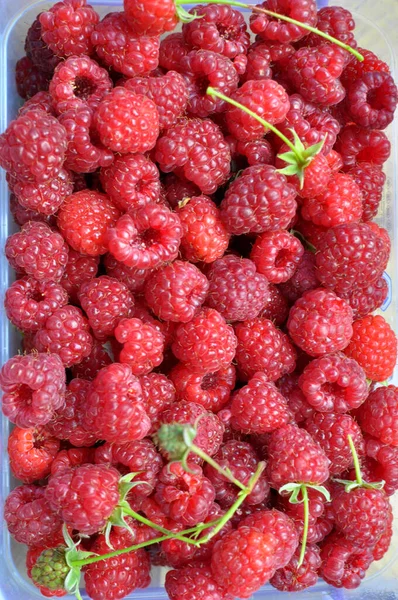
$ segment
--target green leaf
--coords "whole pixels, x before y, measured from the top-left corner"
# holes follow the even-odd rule
[[[300,489],[301,488],[301,484],[299,483],[288,483],[283,486],[278,490],[279,494],[283,494],[283,492],[292,492],[298,488]]]
[[[289,176],[297,175],[300,170],[300,168],[296,165],[290,165],[286,167],[281,169],[277,169],[276,172]]]
[[[325,486],[309,484],[306,484],[306,487],[309,488],[313,489],[317,491],[322,494],[325,498],[327,502],[331,502],[331,498],[330,493]]]

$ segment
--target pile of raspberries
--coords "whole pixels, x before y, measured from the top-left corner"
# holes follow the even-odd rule
[[[267,468],[237,513],[211,541],[198,548],[174,539],[84,567],[86,590],[91,600],[116,600],[150,584],[150,566],[168,566],[165,587],[170,600],[230,600],[249,597],[267,582],[281,591],[302,591],[322,579],[333,587],[357,588],[370,565],[386,554],[392,538],[391,496],[398,488],[398,388],[388,384],[397,360],[397,336],[383,317],[376,313],[389,293],[383,274],[390,256],[390,235],[375,222],[385,183],[383,164],[391,153],[385,128],[392,122],[398,94],[388,66],[370,50],[357,48],[352,14],[341,6],[317,9],[315,0],[266,0],[261,7],[289,16],[327,33],[361,52],[363,60],[299,26],[255,12],[245,21],[244,14],[227,5],[198,5],[195,18],[172,33],[178,22],[173,0],[124,0],[124,11],[101,16],[84,0],[63,0],[39,15],[26,34],[25,55],[16,65],[17,89],[26,102],[0,138],[0,166],[7,171],[11,212],[20,230],[8,237],[4,253],[17,276],[5,294],[5,309],[11,324],[22,333],[22,351],[7,361],[0,372],[3,414],[15,425],[7,441],[11,471],[21,482],[5,501],[5,521],[16,541],[28,545],[27,569],[29,576],[42,552],[63,545],[62,527],[65,523],[72,537],[83,533],[82,548],[100,555],[111,551],[103,531],[120,498],[119,479],[128,472],[140,473],[127,499],[132,509],[159,526],[176,532],[222,517],[235,501],[240,490],[196,455],[188,457],[189,471],[155,443],[160,426],[175,423],[197,427],[196,445],[246,486],[262,459]],[[324,141],[323,147],[306,169],[303,187],[297,176],[280,173],[286,165],[278,155],[289,150],[282,140],[242,110],[205,92],[210,86],[258,114],[294,142],[293,129],[305,147]],[[310,487],[308,539],[303,564],[299,564],[304,519],[303,504],[292,504],[279,488],[295,482],[326,486],[332,501]],[[129,529],[113,526],[109,543],[116,550],[160,536],[153,528],[129,518]],[[356,480],[349,438],[354,442],[365,482],[385,481],[382,490],[364,484],[348,492],[336,479]],[[48,585],[40,588],[44,596],[67,594]]]

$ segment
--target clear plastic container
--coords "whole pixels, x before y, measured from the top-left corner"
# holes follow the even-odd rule
[[[0,0],[0,132],[14,118],[20,103],[15,86],[14,75],[15,63],[23,54],[23,44],[27,30],[38,13],[50,7],[52,3],[43,1],[32,2],[28,0]],[[331,0],[330,4],[342,5],[352,11],[357,24],[357,36],[360,46],[372,49],[378,56],[389,64],[396,80],[398,80],[397,62],[398,50],[398,0]],[[32,600],[42,597],[29,581],[25,572],[25,548],[12,540],[2,519],[3,501],[16,483],[10,476],[6,449],[9,428],[8,420],[0,416],[2,431],[0,438],[1,469],[0,494],[0,600]],[[371,600],[398,600],[398,525],[396,521],[395,526],[395,542],[383,561],[374,564],[361,587],[353,591],[335,589],[321,582],[316,586],[299,594],[284,594],[284,598],[300,600],[340,599]],[[390,232],[393,251],[386,276],[391,292],[381,311],[394,329],[398,330],[398,298],[393,282],[398,281],[398,240],[397,189],[398,151],[397,122],[389,128],[388,134],[393,144],[391,157],[384,167],[387,177],[384,200],[377,221]],[[5,240],[14,227],[8,208],[8,192],[3,171],[0,175],[0,248],[0,340],[1,364],[18,351],[19,339],[16,330],[7,321],[3,307],[3,295],[13,277],[3,252]],[[133,593],[135,600],[162,600],[168,598],[161,586],[165,570],[155,569],[152,587]],[[120,8],[121,0],[92,0],[91,4],[103,15]],[[280,592],[267,585],[254,596],[254,600],[272,600],[283,597]],[[327,6],[328,0],[319,0],[319,6]],[[397,385],[398,377],[397,371],[392,381]],[[395,511],[398,515],[398,502],[396,498]]]

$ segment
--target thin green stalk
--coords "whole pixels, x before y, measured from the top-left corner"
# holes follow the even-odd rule
[[[189,450],[202,459],[206,462],[218,472],[238,487],[243,491],[247,491],[247,487],[243,484],[237,479],[229,472],[224,469],[206,453],[199,448],[199,447],[194,444],[192,444]]]
[[[138,521],[148,526],[153,529],[165,534],[166,535],[173,533],[173,536],[181,541],[192,544],[194,542],[190,538],[186,538],[182,533],[177,532],[172,532],[169,530],[160,526],[146,518],[141,515],[128,507],[124,507],[123,510],[125,514],[132,517]]]
[[[307,542],[308,537],[309,519],[309,504],[307,487],[304,485],[301,486],[301,491],[303,499],[304,513],[304,523],[302,539],[301,548],[298,564],[298,568],[301,566],[304,560]]]
[[[232,0],[200,0],[200,4],[220,4],[239,7],[244,8],[253,9],[254,5],[252,6],[245,3],[239,2]],[[190,2],[185,0],[175,0],[175,5],[178,6],[183,5],[190,4]]]
[[[351,435],[350,434],[347,436],[350,449],[352,454],[354,465],[357,483],[362,486],[364,482],[363,482],[358,455]]]

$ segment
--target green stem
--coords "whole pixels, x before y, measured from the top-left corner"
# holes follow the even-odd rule
[[[199,4],[219,4],[239,7],[252,9],[255,7],[245,3],[239,2],[232,0],[201,0]],[[177,6],[184,5],[192,3],[191,2],[184,0],[175,0],[175,5]]]
[[[178,532],[172,532],[169,530],[160,526],[146,518],[141,515],[130,508],[124,507],[123,509],[125,514],[132,517],[138,521],[159,532],[168,535],[172,533],[174,538],[186,543],[193,544],[193,542],[190,538],[184,537],[184,535]]]
[[[354,465],[357,483],[360,485],[363,485],[363,481],[360,466],[358,455],[351,435],[350,434],[347,436],[350,449],[352,454]]]
[[[298,564],[298,568],[301,566],[304,560],[307,542],[308,535],[309,521],[309,504],[307,487],[304,483],[301,487],[301,491],[303,499],[304,515],[304,523],[302,539],[301,548]]]
[[[238,487],[243,491],[247,491],[247,487],[234,477],[231,473],[224,469],[215,461],[207,454],[194,444],[190,445],[190,451],[195,454],[206,462],[218,472]]]

